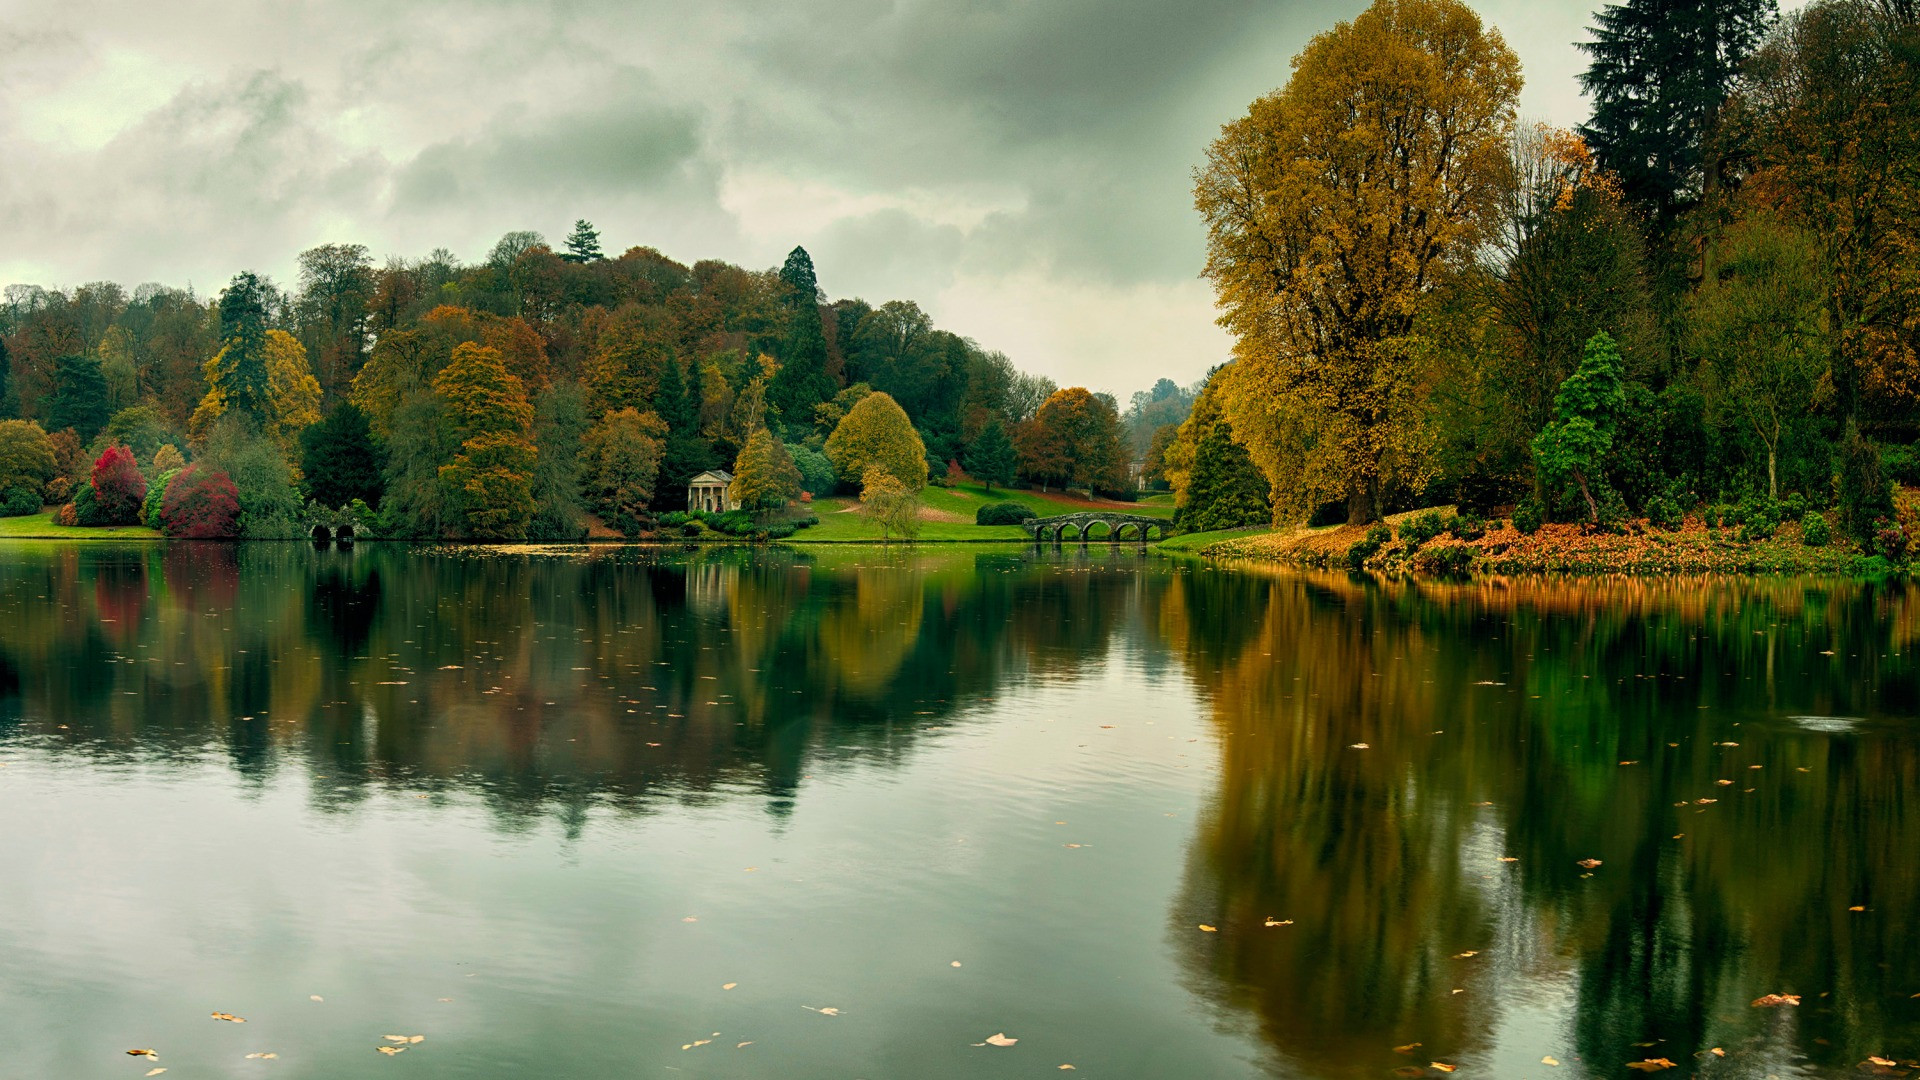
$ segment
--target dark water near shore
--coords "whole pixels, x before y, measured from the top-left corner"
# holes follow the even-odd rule
[[[0,553],[0,1079],[166,1077],[1042,1077],[1287,1077],[1492,1076],[1628,1076],[1627,1063],[1665,1058],[1678,1076],[1856,1075],[1870,1056],[1912,1063],[1920,1046],[1920,595],[1903,586],[1775,580],[1537,581],[1412,585],[1172,562],[1137,552],[488,550],[9,544]]]

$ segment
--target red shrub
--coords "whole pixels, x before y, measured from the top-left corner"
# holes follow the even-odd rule
[[[204,470],[196,463],[180,471],[164,491],[161,515],[163,531],[170,537],[201,539],[229,539],[238,536],[239,506],[236,487],[226,473],[215,470]]]
[[[126,446],[114,445],[108,447],[93,465],[90,477],[99,523],[105,525],[127,525],[138,524],[147,486],[131,451]]]

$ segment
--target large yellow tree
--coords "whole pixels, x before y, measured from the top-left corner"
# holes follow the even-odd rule
[[[320,419],[321,388],[311,369],[305,348],[287,332],[271,329],[265,334],[264,349],[269,395],[269,413],[264,422],[265,432],[289,449],[300,431]],[[229,345],[202,366],[208,382],[208,390],[190,418],[189,431],[195,438],[203,438],[217,420],[227,411],[229,394],[226,382],[230,367],[224,361],[233,345]]]
[[[1415,327],[1423,303],[1450,266],[1467,259],[1486,236],[1511,175],[1507,154],[1521,81],[1518,60],[1500,36],[1459,0],[1378,0],[1357,18],[1318,36],[1295,59],[1287,86],[1254,102],[1247,115],[1226,125],[1196,175],[1196,205],[1210,228],[1205,275],[1214,283],[1223,325],[1236,337],[1236,363],[1224,409],[1277,490],[1296,505],[1344,498],[1354,523],[1377,519],[1387,484],[1420,481],[1427,440],[1422,410],[1430,379]]]

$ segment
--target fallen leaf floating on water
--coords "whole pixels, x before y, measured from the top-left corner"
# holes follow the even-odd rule
[[[1632,1069],[1647,1072],[1661,1071],[1667,1069],[1677,1067],[1676,1063],[1666,1058],[1653,1058],[1628,1063],[1626,1067]]]
[[[1395,1053],[1397,1053],[1410,1056],[1412,1051],[1421,1047],[1422,1043],[1417,1042],[1393,1048]]]
[[[405,1035],[388,1034],[381,1037],[389,1042],[398,1043],[406,1043],[410,1041],[409,1037]]]
[[[1010,1047],[1016,1044],[1019,1039],[1007,1036],[1003,1033],[997,1033],[986,1038],[985,1044],[1000,1047]]]
[[[278,1058],[277,1053],[271,1052],[256,1052],[245,1055],[245,1058],[249,1060],[273,1060]]]
[[[1062,1064],[1057,1067],[1058,1070],[1073,1070],[1076,1068],[1071,1064]]]
[[[424,1041],[425,1037],[424,1035],[414,1035],[409,1037],[407,1041],[411,1044],[418,1044]]]
[[[831,1007],[817,1008],[810,1006],[801,1006],[807,1009],[829,1017],[836,1017],[840,1015],[840,1010],[836,1007]]]
[[[1597,868],[1603,864],[1602,860],[1590,858],[1581,860],[1576,865],[1589,869]]]
[[[1292,925],[1294,921],[1290,919],[1284,920],[1279,920],[1269,917],[1264,920],[1264,927],[1278,927]]]
[[[1709,805],[1717,803],[1717,799],[1707,798],[1703,798],[1695,800],[1696,805]]]
[[[1205,924],[1199,924],[1198,929],[1204,932],[1217,932],[1217,927]]]
[[[1722,779],[1715,781],[1716,785],[1723,786],[1731,786],[1734,782],[1730,780]]]
[[[1888,1068],[1896,1067],[1898,1063],[1894,1060],[1872,1055],[1868,1055],[1867,1061],[1872,1064]]]
[[[1350,748],[1359,749],[1369,749],[1370,745],[1365,742],[1361,743],[1350,744]]]
[[[132,1056],[157,1057],[156,1051],[150,1048],[142,1049],[130,1049],[126,1051],[127,1055]]]
[[[246,1023],[245,1019],[228,1013],[215,1012],[209,1015],[214,1019],[228,1022],[239,1023]]]
[[[755,1044],[751,1039],[746,1041],[743,1041],[736,1044],[736,1049],[744,1048]]]
[[[147,1077],[154,1077],[166,1073],[168,1070],[164,1067],[157,1067],[150,1070],[143,1075]]]
[[[324,998],[320,995],[310,995],[308,1000],[315,1002],[323,1002]]]
[[[1452,959],[1464,959],[1473,957],[1478,955],[1478,950],[1472,950],[1453,955]]]
[[[1446,1073],[1451,1073],[1457,1070],[1457,1066],[1450,1064],[1438,1062],[1430,1062],[1430,1068]]]
[[[1561,1063],[1557,1059],[1549,1055],[1542,1058],[1540,1063],[1550,1066],[1557,1066]]]
[[[682,1046],[682,1051],[690,1050],[697,1047],[707,1045],[711,1043],[713,1039],[701,1039]]]
[[[1801,996],[1790,994],[1768,994],[1751,1001],[1751,1007],[1762,1008],[1768,1008],[1782,1006],[1798,1006],[1801,1002]]]
[[[732,982],[724,983],[722,987],[723,991],[729,991],[735,988],[739,984]]]
[[[402,1044],[401,1046],[379,1046],[375,1049],[382,1054],[392,1056],[403,1052],[408,1048]]]
[[[1848,909],[1851,912],[1863,912],[1867,909],[1863,906],[1853,906]]]
[[[1723,1058],[1727,1056],[1725,1050],[1718,1047],[1714,1047],[1707,1052],[1717,1057]]]
[[[1520,860],[1516,857],[1512,857],[1501,857],[1497,860],[1504,863],[1516,863]]]
[[[954,968],[958,968],[962,967],[962,963],[958,960],[950,962],[950,966]]]

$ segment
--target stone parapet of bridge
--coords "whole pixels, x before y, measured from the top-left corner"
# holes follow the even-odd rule
[[[1107,535],[1092,542],[1119,542],[1130,540],[1145,543],[1149,538],[1149,530],[1158,530],[1158,538],[1164,538],[1169,534],[1170,524],[1166,519],[1153,516],[1092,511],[1026,520],[1021,523],[1023,528],[1039,542],[1059,543],[1069,538],[1069,533],[1083,543],[1089,542],[1088,534],[1098,523],[1107,525]]]

